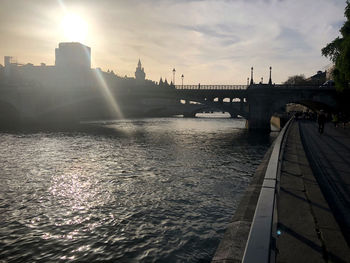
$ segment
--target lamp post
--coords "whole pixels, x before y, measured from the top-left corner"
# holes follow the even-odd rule
[[[182,73],[181,77],[182,81],[182,88],[183,90],[183,85],[184,75]]]
[[[254,84],[253,77],[253,67],[251,67],[251,76],[250,83],[251,85]]]
[[[172,73],[173,71],[173,83],[175,86],[175,73],[176,71],[174,67]]]
[[[269,70],[270,68],[269,82],[268,84],[272,85],[272,79],[271,74],[272,68],[270,65]]]

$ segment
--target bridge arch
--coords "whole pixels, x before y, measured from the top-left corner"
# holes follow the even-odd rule
[[[219,112],[225,112],[229,113],[232,118],[237,118],[238,115],[243,117],[246,118],[248,117],[247,112],[241,109],[240,105],[229,103],[231,102],[222,102],[224,103],[216,102],[211,102],[213,103],[195,104],[187,104],[186,107],[183,112],[184,117],[195,117],[197,113],[214,112],[212,111]]]
[[[291,103],[298,104],[299,104],[308,108],[313,111],[325,110],[329,112],[332,112],[336,110],[334,105],[331,105],[323,102],[317,101],[306,100],[302,100],[300,101],[296,101]]]
[[[334,111],[337,105],[336,100],[336,92],[329,90],[322,90],[318,88],[308,88],[303,87],[299,89],[284,89],[271,87],[269,88],[254,89],[255,93],[248,96],[249,109],[248,126],[249,129],[259,129],[270,130],[270,120],[274,113],[278,112],[288,104],[292,103],[304,105],[314,111],[322,109],[329,111]]]

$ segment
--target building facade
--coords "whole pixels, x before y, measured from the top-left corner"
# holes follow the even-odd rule
[[[63,68],[68,70],[75,69],[91,69],[91,48],[80,43],[76,42],[67,42],[65,43],[59,43],[59,47],[55,49],[55,66],[58,68]]]

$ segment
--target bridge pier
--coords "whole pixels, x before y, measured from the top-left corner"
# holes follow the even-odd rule
[[[229,112],[230,116],[230,118],[234,119],[238,118],[238,115],[235,113]]]
[[[241,96],[240,98],[240,110],[243,111],[244,107],[244,100]]]
[[[263,103],[258,101],[254,101],[249,103],[249,116],[246,123],[246,127],[250,130],[261,130],[270,131],[271,129],[270,125],[270,121],[272,113],[271,112],[271,108],[269,103]]]
[[[246,122],[246,127],[250,130],[260,130],[269,131],[271,130],[270,123],[270,118],[272,117],[267,117],[269,118],[260,118],[262,119],[254,118],[248,119]]]

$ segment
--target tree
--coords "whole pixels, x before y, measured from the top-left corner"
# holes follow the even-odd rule
[[[350,4],[349,0],[346,1],[346,6],[344,14],[346,18],[345,22],[340,30],[342,37],[338,37],[322,49],[322,55],[329,58],[333,62],[335,63],[335,68],[333,72],[333,76],[337,90],[341,91],[345,88],[349,88],[350,78]]]
[[[297,75],[288,77],[287,82],[286,80],[283,84],[299,85],[304,84],[308,84],[308,83],[304,75],[302,73],[301,75]]]

